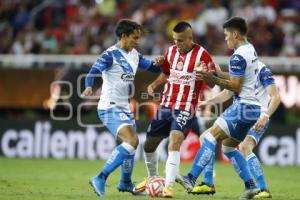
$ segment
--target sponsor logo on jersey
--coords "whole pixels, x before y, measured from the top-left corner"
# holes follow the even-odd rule
[[[176,72],[175,70],[171,70],[171,72],[169,78],[170,83],[180,84],[187,85],[191,85],[195,80],[195,75],[192,73],[188,73],[178,72],[178,71]]]
[[[135,75],[134,74],[124,73],[121,75],[121,79],[125,82],[133,82],[134,80]]]

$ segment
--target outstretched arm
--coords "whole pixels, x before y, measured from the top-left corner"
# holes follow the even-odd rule
[[[156,57],[154,61],[152,61],[146,58],[141,54],[139,54],[139,63],[138,67],[151,72],[155,73],[159,73],[160,71],[160,67],[163,65],[164,61],[164,56],[160,56]]]
[[[243,56],[242,56],[238,54],[233,54],[230,60],[229,71],[229,79],[223,79],[213,75],[211,72],[202,72],[204,81],[210,83],[214,83],[224,88],[232,91],[236,93],[240,93],[244,81],[244,77],[246,74],[247,63]]]
[[[221,87],[237,93],[238,93],[241,91],[242,85],[244,81],[244,77],[242,77],[230,76],[228,80],[227,79],[223,79],[215,76],[213,73],[209,72],[201,72],[203,76],[203,80],[207,83],[211,84],[214,83],[220,86]]]
[[[230,79],[230,76],[228,72],[226,72],[222,71],[219,65],[217,64],[215,64],[216,72],[217,76],[223,79],[228,79],[226,80]]]
[[[211,98],[200,103],[199,102],[199,106],[211,105],[216,104],[222,103],[226,101],[232,97],[233,95],[234,94],[230,91],[225,89],[223,90],[217,95]]]

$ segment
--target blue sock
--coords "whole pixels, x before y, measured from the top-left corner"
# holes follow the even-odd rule
[[[252,184],[253,180],[252,180],[250,172],[248,168],[247,162],[243,156],[239,151],[235,149],[235,150],[227,152],[225,152],[223,151],[226,156],[230,159],[234,167],[236,172],[237,172],[244,182],[246,186],[247,187],[248,187],[248,183],[252,182],[251,183],[249,187],[256,187],[254,186],[256,185],[252,186]]]
[[[106,179],[109,174],[113,172],[116,168],[122,164],[124,159],[129,155],[129,153],[121,144],[116,147],[115,148],[106,162],[100,174],[98,175]]]
[[[135,155],[133,154],[131,155],[127,155],[125,159],[123,161],[121,168],[121,181],[124,182],[131,182],[131,178],[133,170],[134,164],[134,157]]]
[[[192,180],[196,180],[199,176],[202,171],[205,167],[215,155],[215,148],[216,144],[210,141],[205,138],[203,143],[201,147],[198,151],[194,160],[192,168],[188,175]]]
[[[214,184],[213,181],[213,175],[214,167],[215,159],[215,155],[214,153],[211,159],[204,169],[203,174],[204,174],[204,178],[202,182],[203,182],[208,185],[211,186]]]
[[[250,171],[258,186],[261,190],[266,190],[267,188],[266,184],[262,167],[260,162],[254,153],[251,153],[247,158],[248,163],[250,170]]]

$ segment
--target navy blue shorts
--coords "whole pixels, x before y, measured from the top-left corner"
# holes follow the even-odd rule
[[[157,112],[156,117],[156,118],[152,120],[148,128],[147,132],[147,136],[159,137],[164,136],[165,138],[168,137],[171,130],[177,130],[182,131],[185,135],[186,136],[190,128],[193,117],[191,113],[187,111],[176,110],[164,107],[160,107]]]

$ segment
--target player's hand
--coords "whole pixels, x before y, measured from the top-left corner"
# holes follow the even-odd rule
[[[206,72],[202,71],[201,73],[203,77],[203,81],[211,88],[215,86],[215,81],[214,77],[215,78],[213,73],[211,72]]]
[[[253,130],[255,131],[259,131],[260,130],[264,127],[265,127],[266,123],[268,122],[269,118],[265,116],[263,116],[259,118],[254,126]]]
[[[147,91],[149,95],[153,97],[154,96],[154,92],[155,88],[153,84],[151,84],[147,87]]]
[[[159,66],[163,65],[164,61],[164,56],[159,56],[157,57],[156,57],[154,61],[154,65],[159,67]]]
[[[196,74],[196,81],[202,81],[203,79],[202,71],[203,72],[207,72],[208,70],[207,66],[206,66],[205,62],[201,61],[195,68]]]
[[[91,96],[92,94],[92,88],[90,87],[88,87],[82,92],[81,97]]]

